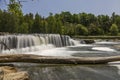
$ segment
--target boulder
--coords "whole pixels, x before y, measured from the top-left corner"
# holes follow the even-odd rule
[[[87,44],[91,44],[96,42],[92,39],[84,39],[86,40],[82,40]]]

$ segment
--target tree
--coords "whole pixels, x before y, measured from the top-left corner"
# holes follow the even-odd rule
[[[61,23],[60,19],[57,19],[56,24],[56,31],[55,29],[56,33],[62,34],[62,21]]]
[[[115,23],[115,16],[116,16],[115,12],[113,12],[111,18],[112,23]]]
[[[79,24],[81,24],[85,26],[89,25],[87,23],[87,14],[85,13],[80,13],[79,16],[80,16],[80,20]]]
[[[46,28],[48,28],[48,24],[46,20],[43,18],[42,22],[41,20],[42,33],[48,33],[48,29]]]
[[[80,24],[79,23],[80,20],[78,15],[77,14],[73,14],[72,21],[72,23],[76,24]]]
[[[63,12],[61,13],[62,19],[62,21],[65,22],[72,23],[72,14],[69,12]]]
[[[21,8],[21,4],[20,3],[15,1],[16,0],[10,0],[10,1],[8,5],[8,12],[9,12],[18,16],[22,16],[23,14]]]
[[[25,19],[22,21],[28,24],[28,32],[31,33],[33,24],[34,22],[33,18],[33,14],[31,13],[27,14],[23,17]]]
[[[112,23],[111,24],[111,20],[109,16],[107,15],[100,15],[96,18],[98,18],[99,25],[102,30],[103,30],[105,34],[109,33],[109,29]]]
[[[1,25],[0,23],[1,27],[0,31],[3,32],[9,32],[14,33],[18,31],[18,26],[19,20],[17,16],[13,14],[10,14],[6,12],[3,12],[3,13],[0,20],[1,22],[0,21]]]
[[[96,16],[90,13],[91,14],[81,13],[79,15],[80,19],[79,24],[81,24],[87,27],[92,23],[95,23],[97,20],[97,18],[95,17]]]
[[[2,10],[0,10],[0,32],[2,29],[2,24],[1,26],[2,22],[2,20],[1,22],[2,18],[2,14],[3,14]]]
[[[114,23],[117,25],[119,30],[120,30],[120,15],[114,15]]]
[[[103,30],[98,27],[92,23],[89,25],[88,31],[89,29],[89,35],[103,35],[104,34]]]
[[[48,27],[48,33],[55,33],[56,31],[56,21],[55,17],[51,14],[50,15],[47,19]]]
[[[19,31],[17,32],[22,33],[28,33],[28,23],[25,23],[25,22],[21,24],[19,28]]]
[[[35,15],[35,19],[33,23],[32,29],[32,33],[41,33],[42,32],[41,29],[42,31],[41,26],[41,17],[38,13]]]
[[[77,24],[76,27],[76,34],[79,35],[88,35],[88,29],[84,26],[80,24]]]
[[[112,24],[112,25],[109,30],[110,30],[111,35],[118,35],[119,29],[118,31],[118,26],[116,24]]]

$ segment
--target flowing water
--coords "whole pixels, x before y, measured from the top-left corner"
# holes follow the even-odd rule
[[[6,47],[1,44],[0,47],[0,53],[3,54],[22,54],[20,53],[29,54],[34,54],[48,56],[55,56],[74,57],[91,57],[102,56],[100,57],[113,56],[120,55],[120,42],[118,41],[96,41],[95,43],[91,44],[82,44],[83,41],[77,41],[72,39],[68,36],[56,34],[31,34],[27,35],[14,35],[0,36],[0,41],[4,42],[10,49],[11,50],[6,49]],[[30,78],[33,80],[120,80],[120,62],[111,62],[113,63],[94,65],[60,65],[42,64],[24,63],[12,63],[13,64],[17,67],[22,70],[26,70],[30,74]],[[12,64],[11,63],[7,63],[10,64]]]

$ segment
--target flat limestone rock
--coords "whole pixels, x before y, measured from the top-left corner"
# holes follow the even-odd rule
[[[17,71],[17,69],[15,67],[3,66],[1,67],[0,68],[0,80],[30,80],[27,72],[23,71]]]
[[[11,73],[4,75],[4,76],[3,80],[29,80],[28,73],[23,71],[21,72]]]
[[[50,64],[106,64],[110,62],[119,61],[120,61],[120,55],[115,56],[101,57],[67,57],[53,56],[42,56],[30,54],[3,54],[5,55],[0,55],[0,63],[6,63],[10,62],[8,63],[13,62],[20,62],[35,63]]]
[[[4,74],[13,73],[17,72],[17,69],[15,67],[3,66],[4,67],[0,67],[0,72],[1,70]]]

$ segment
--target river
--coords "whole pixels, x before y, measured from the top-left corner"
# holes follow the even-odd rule
[[[34,54],[46,56],[53,56],[72,57],[94,57],[98,56],[100,57],[113,56],[120,55],[120,42],[118,41],[110,41],[96,40],[95,43],[91,44],[84,44],[80,43],[80,41],[71,40],[68,36],[63,38],[62,40],[58,40],[62,38],[58,35],[51,35],[46,38],[47,37],[39,37],[35,35],[30,35],[28,36],[26,41],[26,35],[19,36],[16,37],[15,35],[13,36],[10,35],[10,40],[18,41],[13,44],[13,42],[8,40],[8,38],[2,36],[1,40],[5,40],[3,41],[8,44],[10,45],[8,46],[12,48],[9,50],[4,49],[6,48],[1,47],[1,54],[18,54],[22,53],[27,54]],[[13,64],[18,68],[21,70],[26,71],[29,73],[31,80],[120,80],[120,63],[119,61],[117,62],[113,62],[106,64],[94,64],[96,65],[86,64],[73,65],[63,64],[44,64],[26,63],[7,63],[9,64]],[[10,46],[11,43],[10,42],[12,42],[12,46]],[[39,42],[40,40],[42,43],[42,44]],[[74,46],[73,44],[74,42]]]

